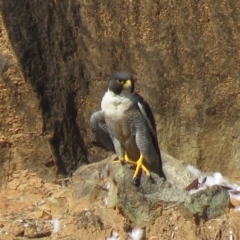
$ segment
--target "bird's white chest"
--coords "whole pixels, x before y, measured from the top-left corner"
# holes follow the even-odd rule
[[[110,92],[106,92],[103,98],[101,103],[101,107],[104,112],[105,116],[109,117],[113,119],[120,119],[126,116],[126,112],[132,107],[133,103],[131,96],[128,96],[116,95]]]

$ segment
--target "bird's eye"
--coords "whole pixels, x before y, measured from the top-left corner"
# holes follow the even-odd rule
[[[124,80],[117,79],[117,83],[122,84],[124,84]]]

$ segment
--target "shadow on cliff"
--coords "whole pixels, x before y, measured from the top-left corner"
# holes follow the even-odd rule
[[[80,63],[76,66],[77,41],[78,37],[75,30],[81,27],[81,20],[79,11],[80,5],[75,1],[48,1],[44,2],[38,1],[33,2],[28,0],[23,3],[17,0],[11,1],[2,1],[1,8],[2,15],[9,37],[12,46],[18,59],[25,78],[32,86],[38,97],[43,119],[43,135],[49,137],[51,147],[57,163],[59,173],[68,174],[74,171],[77,167],[88,163],[87,156],[87,149],[84,144],[81,134],[81,128],[85,128],[83,122],[78,122],[77,117],[77,107],[76,103],[80,95],[82,96],[88,94],[88,82],[84,74],[84,66]]]

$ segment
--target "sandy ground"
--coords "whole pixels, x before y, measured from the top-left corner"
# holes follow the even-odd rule
[[[240,235],[239,225],[240,217],[240,212],[235,209],[227,210],[225,214],[218,218],[206,222],[201,220],[197,225],[193,217],[175,205],[161,205],[156,209],[160,216],[153,221],[148,223],[146,227],[142,228],[142,238],[137,238],[131,237],[131,233],[138,228],[117,208],[107,208],[101,199],[99,199],[99,206],[92,208],[90,200],[86,198],[76,201],[72,196],[72,184],[71,179],[61,179],[54,183],[49,183],[45,182],[35,173],[28,172],[27,170],[18,170],[9,176],[7,183],[3,186],[0,192],[0,239],[65,239],[106,239],[115,234],[119,236],[111,239],[149,239],[147,240],[159,239],[239,239]]]

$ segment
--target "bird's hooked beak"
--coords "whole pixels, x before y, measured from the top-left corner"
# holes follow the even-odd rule
[[[132,81],[129,79],[124,83],[123,88],[123,89],[127,90],[131,90],[132,86]]]

